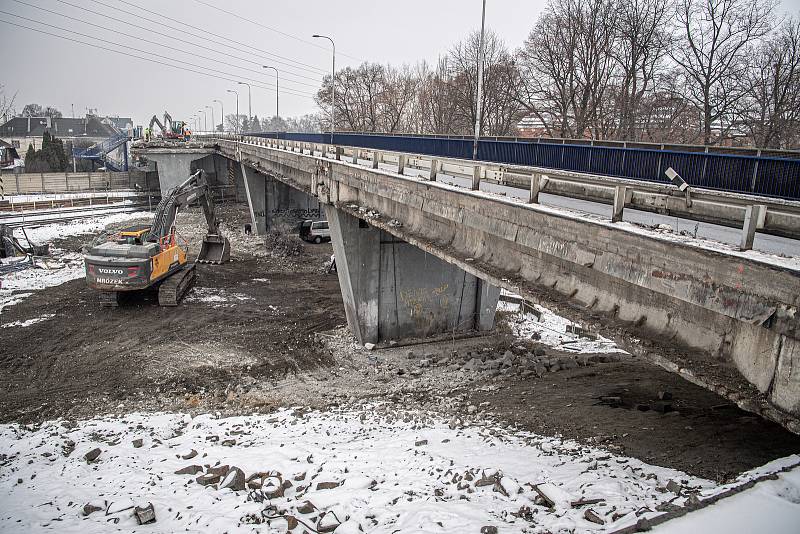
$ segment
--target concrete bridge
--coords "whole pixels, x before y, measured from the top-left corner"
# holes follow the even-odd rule
[[[755,231],[794,237],[798,232],[799,204],[742,195],[695,191],[586,176],[545,174],[547,170],[297,142],[222,134],[205,140],[204,153],[192,153],[180,148],[168,149],[188,165],[231,168],[248,202],[254,227],[261,233],[274,224],[272,208],[287,210],[300,203],[322,206],[329,221],[349,327],[361,343],[492,328],[500,287],[546,305],[620,343],[623,347],[724,396],[740,406],[800,433],[800,269],[798,263],[749,251]],[[743,227],[740,250],[645,230],[618,221],[626,206],[649,207]],[[611,194],[613,209],[611,221],[537,205],[539,192],[553,190],[586,196]],[[479,190],[483,181],[521,181],[530,187],[526,202]],[[467,178],[469,187],[458,187],[437,181],[443,175]],[[171,168],[163,167],[162,185],[174,182]],[[150,157],[151,148],[138,151]]]

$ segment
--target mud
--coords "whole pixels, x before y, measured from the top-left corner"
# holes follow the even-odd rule
[[[3,311],[3,321],[22,321],[50,313],[55,317],[26,327],[0,328],[0,421],[33,423],[57,417],[84,418],[100,414],[171,410],[232,414],[266,412],[278,406],[328,407],[370,398],[388,399],[405,408],[416,406],[445,413],[460,425],[489,419],[546,435],[561,435],[660,465],[721,481],[776,458],[800,452],[800,437],[737,408],[721,397],[636,357],[598,357],[595,362],[563,367],[555,372],[533,373],[516,363],[493,371],[465,370],[465,363],[478,352],[490,362],[513,350],[516,361],[535,351],[551,358],[574,357],[531,342],[512,339],[501,325],[497,335],[368,351],[357,345],[347,331],[336,274],[326,274],[324,266],[331,254],[331,244],[305,244],[295,236],[262,238],[242,234],[247,211],[241,206],[222,206],[223,232],[231,238],[233,262],[220,266],[198,265],[198,283],[178,308],[158,308],[154,294],[138,296],[117,309],[103,309],[81,279],[44,290]],[[202,216],[196,212],[180,214],[178,228],[194,248],[203,232]],[[653,409],[662,390],[672,394],[671,411],[663,414]],[[55,244],[76,251],[92,237],[81,235]],[[620,397],[619,408],[599,403],[604,396]]]

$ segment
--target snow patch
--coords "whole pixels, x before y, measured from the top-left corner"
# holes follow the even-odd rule
[[[19,327],[27,327],[37,323],[45,321],[55,316],[55,314],[44,314],[40,316],[30,319],[23,321],[15,321],[5,324],[0,324],[0,327],[4,328]]]

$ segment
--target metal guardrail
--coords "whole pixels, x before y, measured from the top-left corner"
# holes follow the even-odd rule
[[[795,200],[800,200],[800,155],[794,151],[767,156],[690,150],[610,146],[594,144],[558,142],[482,139],[478,148],[478,160],[516,165],[544,167],[550,169],[586,173],[658,183],[668,183],[664,171],[672,166],[691,186]],[[472,141],[468,139],[445,137],[406,136],[351,133],[335,133],[331,144],[462,159],[470,159],[472,152]],[[331,134],[273,133],[260,133],[253,136],[316,143],[330,143]]]
[[[758,232],[800,240],[800,202],[780,199],[690,187],[682,191],[672,184],[657,184],[586,173],[559,171],[542,167],[514,165],[500,165],[490,162],[462,159],[433,157],[429,155],[338,146],[330,144],[230,134],[218,134],[202,137],[211,140],[220,140],[325,157],[353,164],[365,165],[378,169],[382,163],[395,166],[398,174],[405,174],[408,169],[415,169],[424,179],[435,181],[440,174],[469,179],[472,190],[478,190],[482,181],[528,190],[527,202],[538,203],[540,194],[545,193],[613,205],[611,222],[620,222],[626,206],[640,210],[733,227],[743,228],[740,249],[745,250],[752,248],[754,234]]]

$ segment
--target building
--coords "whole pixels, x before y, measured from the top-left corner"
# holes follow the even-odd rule
[[[112,122],[103,120],[103,118],[88,114],[85,118],[15,117],[0,126],[0,138],[18,150],[24,158],[24,154],[30,144],[38,151],[41,147],[42,137],[45,131],[66,142],[71,141],[82,141],[70,143],[76,146],[89,145],[115,135],[121,131]]]
[[[21,160],[17,150],[9,143],[0,140],[0,170],[15,170],[15,168],[21,166]]]

